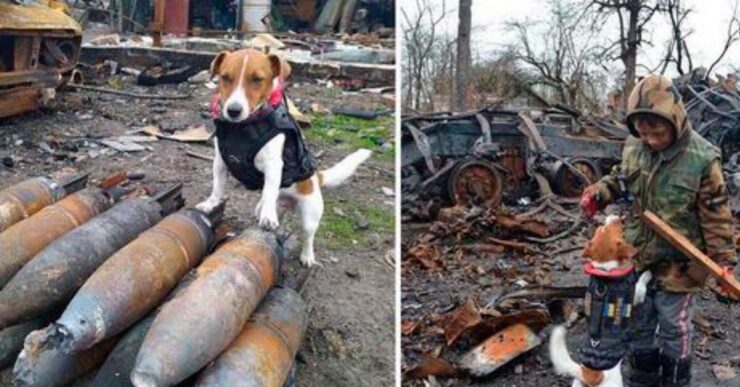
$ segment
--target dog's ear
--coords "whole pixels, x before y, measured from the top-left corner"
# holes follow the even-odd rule
[[[620,260],[627,260],[631,259],[638,254],[639,250],[630,244],[623,241],[619,241],[617,245],[617,255]]]
[[[215,58],[212,62],[210,66],[211,77],[212,76],[218,75],[219,70],[222,63],[224,59],[229,53],[228,51],[221,51]]]
[[[287,79],[291,72],[291,68],[289,64],[283,59],[279,56],[275,54],[269,54],[268,57],[270,61],[273,74],[273,77],[278,77],[283,80]]]

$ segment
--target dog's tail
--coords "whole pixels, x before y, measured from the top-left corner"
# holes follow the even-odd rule
[[[584,378],[582,372],[581,366],[572,359],[567,349],[565,337],[566,337],[566,328],[560,325],[554,328],[551,334],[549,344],[549,349],[551,360],[555,369],[556,373],[570,376],[583,382]]]
[[[353,175],[359,165],[368,159],[371,155],[372,151],[365,149],[361,149],[351,154],[332,167],[326,170],[320,171],[318,175],[319,177],[320,185],[326,187],[334,187],[339,185]]]

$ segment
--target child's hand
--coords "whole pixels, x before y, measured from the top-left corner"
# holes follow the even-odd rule
[[[731,298],[735,298],[735,297],[731,290],[730,286],[718,281],[719,287],[724,296]],[[723,266],[723,277],[730,278],[734,278],[734,273],[735,267],[733,266]]]
[[[590,219],[595,215],[598,209],[598,191],[599,189],[596,183],[585,188],[581,197],[580,206],[585,216]]]

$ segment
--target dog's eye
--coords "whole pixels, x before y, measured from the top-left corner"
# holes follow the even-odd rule
[[[222,82],[226,84],[231,83],[232,80],[231,79],[228,75],[222,75],[221,78]]]
[[[253,83],[258,84],[265,80],[263,79],[265,78],[258,76],[253,76],[251,80]]]

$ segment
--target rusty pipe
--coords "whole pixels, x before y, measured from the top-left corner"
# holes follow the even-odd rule
[[[168,201],[176,202],[174,207],[150,197],[126,200],[114,206],[109,210],[62,236],[53,242],[22,267],[0,292],[0,328],[32,318],[58,307],[70,299],[89,277],[112,255],[140,234],[156,224],[170,211],[175,210],[179,201],[167,196]],[[174,195],[179,196],[181,187],[177,186],[170,190]]]
[[[89,187],[65,198],[54,204],[46,207],[34,215],[12,226],[0,234],[0,288],[4,287],[17,271],[38,253],[56,239],[108,209],[113,204],[113,200],[102,189],[95,187]]]
[[[258,230],[250,229],[222,246],[197,269],[193,283],[180,295],[163,306],[145,338],[137,358],[131,380],[135,386],[167,386],[177,384],[196,372],[216,357],[234,340],[262,298],[276,282],[282,250],[274,234]]]
[[[25,341],[23,350],[19,356],[13,370],[13,386],[54,387],[66,386],[99,366],[116,343],[116,337],[101,343],[86,351],[76,354],[67,354],[55,348],[50,348],[44,345],[48,340],[48,330],[44,329],[30,333]]]
[[[71,175],[61,180],[57,180],[47,177],[37,177],[24,181],[0,191],[0,232],[20,221],[38,212],[43,208],[60,200],[67,195],[82,189],[86,183],[87,175]]]
[[[274,288],[268,294],[237,337],[229,346],[200,376],[195,385],[201,387],[231,386],[236,387],[260,386],[265,387],[282,387],[290,371],[306,330],[308,318],[307,307],[297,292],[288,288]]]
[[[169,216],[120,250],[111,257],[89,278],[72,299],[56,324],[61,338],[60,346],[67,352],[76,352],[89,348],[96,343],[121,332],[134,323],[159,304],[166,295],[189,270],[198,265],[212,243],[214,222],[198,210],[186,209]]]

